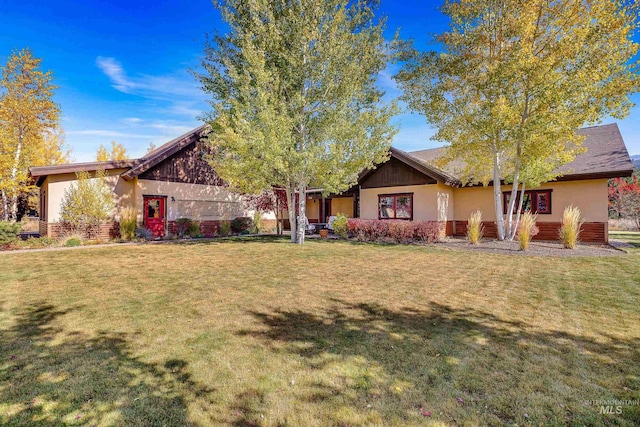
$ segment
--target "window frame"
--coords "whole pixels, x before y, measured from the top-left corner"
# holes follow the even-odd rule
[[[398,193],[382,194],[378,194],[378,204],[377,208],[378,212],[378,220],[404,220],[411,221],[413,220],[414,202],[414,193]],[[410,204],[410,216],[407,218],[397,218],[397,199],[400,197],[408,197]],[[394,217],[382,217],[381,212],[381,198],[389,198],[391,197],[393,198],[393,209]]]
[[[552,189],[542,189],[540,190],[525,190],[525,196],[528,195],[531,201],[531,208],[530,210],[532,214],[548,215],[552,214]],[[541,193],[547,196],[548,202],[546,211],[538,211],[538,197]],[[507,213],[507,206],[511,195],[511,191],[504,191],[503,194],[503,214],[506,215]],[[518,191],[516,198],[516,208],[519,201],[521,191]]]
[[[47,197],[45,189],[41,189],[40,194],[40,205],[39,220],[42,221],[46,222],[47,220],[47,202],[46,197]]]

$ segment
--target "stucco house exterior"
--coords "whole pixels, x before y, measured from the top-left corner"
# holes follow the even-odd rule
[[[208,131],[204,125],[167,143],[140,159],[120,162],[86,163],[30,168],[41,193],[41,214],[40,229],[42,235],[55,236],[60,232],[59,213],[64,191],[75,181],[75,172],[82,170],[93,171],[102,166],[109,174],[109,179],[120,208],[133,207],[139,212],[138,218],[140,225],[156,224],[160,234],[174,232],[176,218],[186,217],[199,220],[204,234],[213,233],[220,223],[241,216],[253,216],[244,206],[242,196],[228,190],[220,178],[202,158],[203,149],[199,141]],[[330,216],[342,213],[349,217],[368,219],[393,219],[439,221],[444,222],[447,235],[465,235],[468,216],[474,211],[482,210],[486,237],[492,237],[496,234],[492,187],[465,185],[454,174],[454,170],[441,170],[432,165],[443,152],[443,148],[409,152],[392,148],[387,162],[361,174],[356,186],[339,195],[323,196],[320,190],[310,190],[306,199],[307,216],[310,223],[325,223]],[[584,218],[581,239],[586,242],[608,242],[607,182],[609,178],[631,176],[633,165],[616,123],[578,130],[586,137],[584,144],[587,150],[561,169],[562,174],[558,179],[526,192],[525,205],[538,215],[539,240],[557,240],[563,210],[570,205],[579,207]],[[113,233],[114,224],[105,224],[103,234]],[[274,221],[276,217],[269,215],[266,221]],[[504,199],[508,197],[505,186]]]
[[[31,168],[30,172],[40,190],[40,232],[42,236],[56,237],[63,233],[64,228],[60,221],[60,210],[65,192],[76,180],[76,172],[83,170],[92,173],[102,167],[108,175],[107,181],[116,199],[117,211],[114,221],[103,225],[98,237],[106,238],[115,236],[118,232],[118,213],[127,208],[134,208],[138,215],[138,223],[150,229],[160,236],[175,232],[177,218],[191,218],[199,221],[203,235],[214,235],[222,221],[230,221],[237,217],[253,216],[253,211],[246,209],[241,195],[228,190],[220,178],[202,157],[206,151],[200,141],[207,131],[207,126],[202,126],[168,142],[139,159],[119,161],[79,163]],[[264,221],[275,221],[274,216],[267,216]]]

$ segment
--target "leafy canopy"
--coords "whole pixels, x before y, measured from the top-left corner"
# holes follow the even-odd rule
[[[628,95],[638,90],[638,62],[632,59],[639,49],[631,38],[637,27],[638,6],[630,2],[603,0],[561,0],[550,2],[542,0],[520,1],[463,0],[446,2],[443,10],[451,19],[451,29],[435,37],[443,48],[442,52],[414,53],[397,77],[405,92],[405,98],[411,108],[423,114],[437,128],[436,139],[450,144],[446,161],[459,158],[465,162],[458,172],[464,177],[487,184],[493,177],[494,165],[508,182],[520,180],[530,188],[557,177],[557,167],[571,161],[580,150],[581,140],[575,133],[576,128],[597,122],[607,116],[621,118],[627,114],[631,105]]]
[[[1,68],[0,93],[0,189],[3,199],[4,216],[8,217],[10,208],[15,219],[16,201],[19,193],[29,189],[30,185],[28,174],[28,168],[33,165],[41,164],[42,159],[51,159],[54,163],[65,159],[62,144],[52,140],[52,133],[56,133],[60,112],[59,106],[52,100],[56,87],[52,82],[53,76],[50,71],[43,72],[40,68],[41,60],[33,56],[32,50],[24,49],[10,53],[5,65]]]
[[[378,73],[383,70],[389,57],[387,45],[383,37],[384,21],[375,22],[374,13],[377,1],[314,0],[272,1],[215,0],[215,4],[230,28],[226,35],[215,34],[208,44],[204,63],[207,73],[199,76],[205,91],[211,95],[212,111],[205,117],[213,128],[208,140],[216,151],[210,162],[225,181],[244,192],[258,193],[273,186],[314,186],[324,188],[326,192],[341,192],[356,182],[359,172],[384,160],[395,130],[388,122],[396,110],[395,104],[382,105],[383,93],[377,89],[375,83]]]
[[[572,161],[581,150],[582,138],[574,131],[585,124],[597,123],[605,116],[625,117],[631,105],[628,95],[638,90],[638,63],[632,60],[639,47],[631,38],[637,26],[638,5],[608,0],[524,0],[461,0],[446,2],[443,11],[451,17],[451,29],[436,37],[443,47],[442,52],[409,52],[407,64],[397,77],[405,92],[404,98],[412,109],[421,113],[438,129],[435,138],[450,144],[442,163],[460,160],[457,174],[467,180],[493,185],[495,211],[498,239],[513,239],[517,232],[523,197],[516,209],[516,192],[554,179],[559,175],[558,167]],[[511,184],[511,196],[505,220],[502,211],[501,180]]]

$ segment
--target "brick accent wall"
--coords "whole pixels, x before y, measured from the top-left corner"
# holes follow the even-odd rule
[[[58,238],[72,232],[70,227],[63,223],[48,223],[44,221],[40,221],[39,228],[40,235],[52,238]],[[104,223],[99,226],[95,235],[85,237],[103,240],[113,239],[120,237],[119,224],[116,220],[115,222]]]
[[[221,224],[225,222],[231,223],[231,220],[206,220],[202,221],[199,221],[200,229],[200,233],[204,237],[213,237],[217,235],[220,229]],[[167,230],[169,234],[177,234],[177,228],[176,221],[172,220],[167,222]],[[275,231],[276,220],[263,220],[263,226],[268,229],[272,227]]]
[[[585,222],[581,227],[580,241],[588,243],[608,243],[608,224],[600,222]],[[561,226],[561,222],[537,222],[536,224],[539,229],[539,233],[532,240],[538,240],[559,241],[558,231]],[[495,222],[483,222],[484,228],[484,237],[493,238],[497,237],[497,228]],[[454,221],[454,228],[453,235],[458,236],[465,236],[467,227],[467,221]]]
[[[206,220],[204,221],[199,221],[200,233],[205,237],[213,237],[218,234],[220,227],[223,222],[232,222],[228,220]],[[172,221],[167,221],[167,230],[168,234],[177,234],[177,225],[175,220],[170,220]]]

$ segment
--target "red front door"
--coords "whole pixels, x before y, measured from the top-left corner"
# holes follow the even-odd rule
[[[144,197],[144,220],[146,228],[153,232],[154,236],[159,237],[164,236],[165,212],[165,199],[161,197]]]

